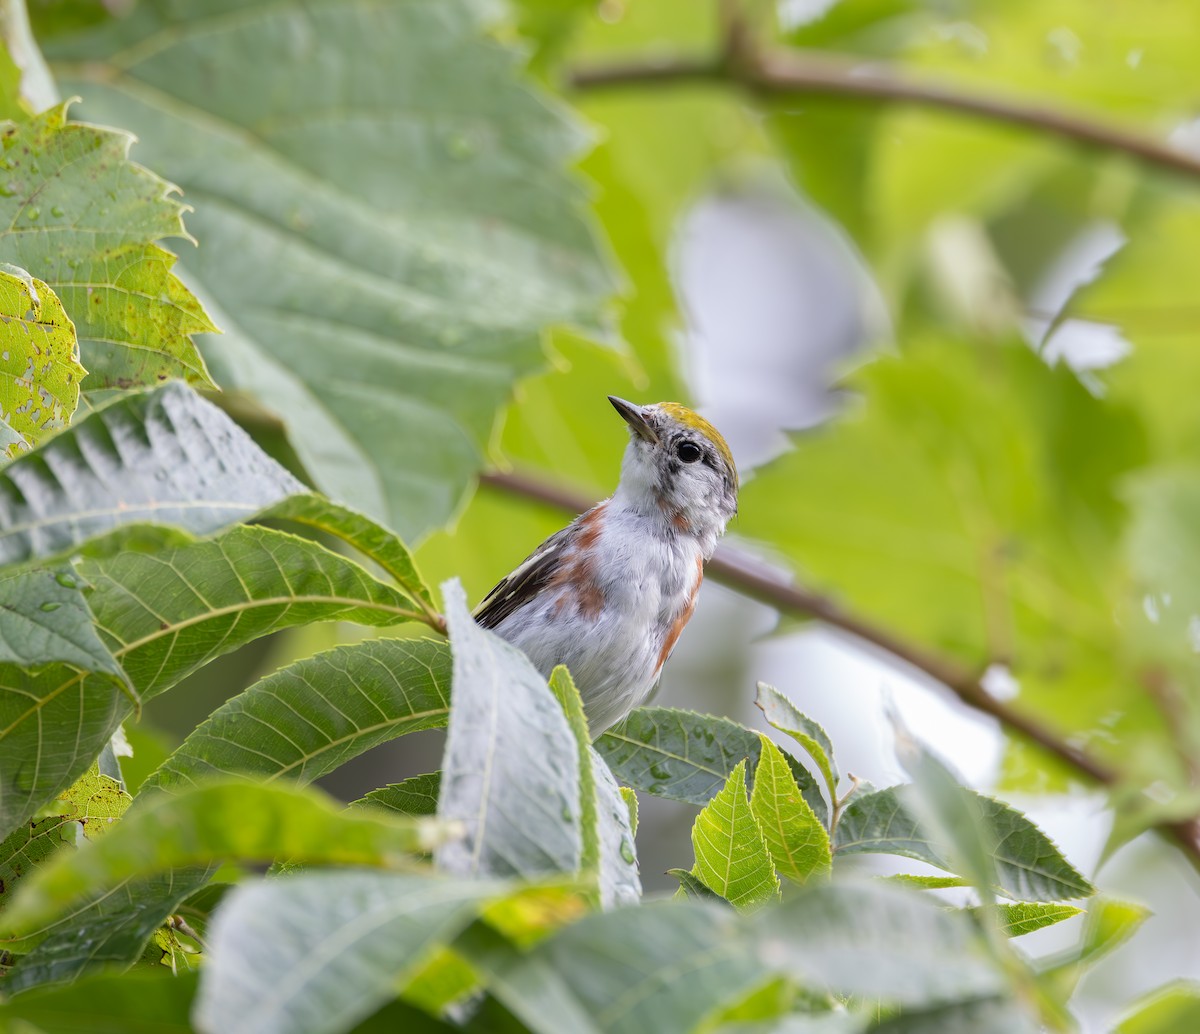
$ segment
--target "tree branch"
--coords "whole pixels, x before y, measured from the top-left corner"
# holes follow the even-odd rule
[[[655,57],[574,70],[567,75],[570,86],[582,90],[635,86],[708,83],[728,83],[762,96],[814,95],[915,104],[1018,126],[1086,145],[1129,155],[1147,164],[1194,177],[1200,177],[1200,158],[1138,131],[1126,129],[1085,114],[1009,97],[1002,97],[911,75],[877,61],[848,55],[775,47],[755,49],[742,38],[718,57]]]
[[[987,691],[978,675],[958,663],[900,639],[889,632],[847,611],[831,598],[783,581],[777,574],[737,550],[722,545],[707,567],[708,576],[740,593],[789,614],[814,619],[847,634],[943,685],[969,708],[993,717],[1006,729],[1044,749],[1093,782],[1108,787],[1118,784],[1121,774],[1105,762],[1076,747],[1032,715],[1010,706]],[[491,472],[481,475],[482,484],[577,515],[592,505],[586,498],[522,474]],[[1194,820],[1163,823],[1158,829],[1179,847],[1195,869],[1200,873],[1200,825]]]

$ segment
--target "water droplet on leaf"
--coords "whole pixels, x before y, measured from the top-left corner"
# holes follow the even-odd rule
[[[58,574],[56,580],[62,586],[68,588],[76,588],[77,582],[73,576],[65,572]]]
[[[627,839],[623,838],[621,843],[620,852],[621,856],[626,863],[633,864],[635,860],[635,854],[632,846]]]
[[[45,612],[51,612],[60,608],[61,604],[53,601],[48,601],[41,605],[40,609]]]

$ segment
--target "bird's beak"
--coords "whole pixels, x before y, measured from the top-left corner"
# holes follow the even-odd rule
[[[658,435],[644,415],[643,408],[615,396],[608,396],[609,401],[629,426],[640,438],[653,444],[657,444],[660,440]]]

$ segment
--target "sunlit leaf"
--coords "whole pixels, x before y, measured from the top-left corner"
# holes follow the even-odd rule
[[[706,886],[738,908],[753,909],[778,896],[779,885],[768,844],[747,796],[745,781],[745,763],[741,762],[734,769],[724,788],[712,798],[696,818],[691,837],[696,860],[693,872]],[[786,770],[786,765],[779,756],[779,761]]]
[[[755,703],[763,712],[769,724],[795,739],[813,759],[824,778],[831,806],[837,799],[837,787],[840,777],[836,764],[832,744],[823,728],[817,723],[800,712],[798,708],[779,690],[763,682],[758,682]]]
[[[750,807],[776,870],[783,877],[799,883],[828,872],[832,863],[828,833],[804,799],[779,748],[764,736],[762,740],[762,753],[755,771],[754,787],[750,797]]]
[[[27,442],[35,443],[68,423],[78,403],[81,381],[86,372],[79,362],[79,351],[73,325],[50,287],[18,267],[3,265],[0,269],[0,418]],[[9,445],[7,453],[11,458],[20,450]]]
[[[172,185],[127,158],[132,139],[128,133],[67,120],[67,104],[3,129],[4,190],[0,195],[0,235],[9,259],[52,287],[76,328],[89,389],[156,384],[170,377],[183,377],[203,386],[212,384],[191,335],[215,330],[199,303],[172,271],[176,257],[156,243],[167,237],[188,238],[181,219],[185,206],[170,196]]]

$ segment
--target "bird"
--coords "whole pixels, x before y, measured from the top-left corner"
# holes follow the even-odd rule
[[[629,438],[615,492],[551,536],[491,590],[475,610],[475,621],[523,651],[544,678],[559,664],[567,665],[579,690],[591,735],[594,739],[654,695],[664,665],[694,610],[706,564],[737,508],[738,474],[729,446],[714,426],[694,411],[675,401],[638,405],[615,396],[607,398],[628,426]]]

